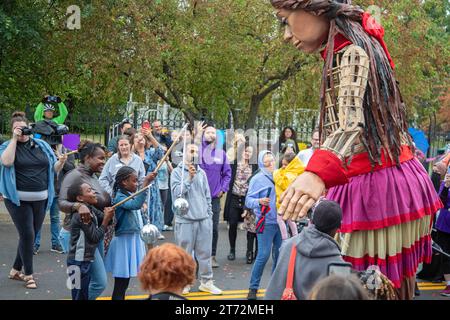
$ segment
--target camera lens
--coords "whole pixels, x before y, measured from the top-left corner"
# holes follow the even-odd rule
[[[22,132],[22,135],[31,135],[32,133],[32,129],[28,127],[24,127],[20,128]]]

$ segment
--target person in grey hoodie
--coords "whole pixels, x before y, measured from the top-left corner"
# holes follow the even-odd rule
[[[197,165],[195,165],[199,153],[198,148],[195,144],[188,144],[185,149],[184,160],[172,171],[170,181],[172,198],[175,202],[179,197],[185,198],[189,204],[189,211],[184,215],[182,215],[174,209],[175,215],[175,238],[176,244],[186,250],[187,254],[193,254],[198,263],[201,284],[199,290],[213,294],[220,295],[223,291],[215,286],[212,279],[213,275],[211,261],[211,245],[213,230],[211,196],[206,173]],[[191,287],[187,286],[183,292],[183,295],[189,293]]]
[[[310,291],[316,283],[328,275],[328,266],[332,263],[345,263],[341,255],[341,249],[334,239],[337,231],[341,227],[342,214],[342,210],[337,202],[325,200],[318,204],[313,213],[312,224],[307,227],[298,235],[288,240],[282,245],[277,266],[269,282],[264,299],[267,300],[281,300],[286,284],[290,255],[293,246],[297,247],[297,253],[295,262],[293,288],[296,297],[300,300],[305,300],[308,298]]]

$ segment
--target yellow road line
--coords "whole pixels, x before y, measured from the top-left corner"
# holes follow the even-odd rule
[[[424,287],[418,289],[421,291],[441,291],[445,289],[447,287],[443,286],[441,287]]]
[[[440,286],[438,287],[442,286],[444,286],[447,284],[443,283],[418,283],[418,285],[419,287],[424,286]]]
[[[236,299],[241,299],[245,300],[247,299],[247,295],[226,295],[224,296],[218,295],[214,296],[198,297],[189,298],[188,296],[188,300],[217,300]],[[257,297],[264,297],[264,294],[257,294]]]
[[[221,297],[229,295],[243,294],[247,294],[248,293],[248,289],[246,290],[229,290],[223,291],[223,295],[211,295],[210,293],[204,292],[192,292],[187,295],[183,296],[185,297],[189,299],[189,298],[194,297],[196,298],[213,296],[216,297]],[[131,296],[126,296],[125,300],[141,299],[145,299],[149,296],[147,295],[129,295]],[[111,300],[111,297],[100,297],[96,299],[99,300]],[[258,294],[264,295],[264,294],[266,290],[264,289],[260,289],[259,291],[258,289]]]
[[[248,289],[243,290],[229,290],[223,291],[223,295],[212,295],[206,292],[192,292],[184,296],[190,300],[213,300],[232,299],[247,298]],[[444,282],[440,283],[424,282],[418,282],[418,288],[423,291],[437,291],[444,290],[446,286]],[[126,296],[125,300],[131,300],[146,299],[149,295],[129,295],[131,296]],[[259,289],[257,296],[259,297],[263,297],[266,290],[264,289]],[[111,300],[111,297],[100,297],[96,300]]]

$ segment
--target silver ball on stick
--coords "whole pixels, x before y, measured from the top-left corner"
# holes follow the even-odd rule
[[[160,233],[158,229],[155,225],[151,224],[147,224],[142,227],[140,234],[141,238],[145,244],[149,245],[153,245],[157,243]]]
[[[175,200],[174,205],[175,213],[179,215],[180,216],[186,216],[189,210],[189,204],[188,202],[185,198],[181,197],[180,197]]]

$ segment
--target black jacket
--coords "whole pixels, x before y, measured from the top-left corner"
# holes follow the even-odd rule
[[[92,221],[88,224],[84,224],[81,220],[80,216],[78,212],[73,213],[71,217],[71,222],[70,229],[71,227],[70,247],[68,256],[68,260],[71,260],[89,262],[94,260],[95,252],[98,245],[103,239],[106,229],[102,224],[104,215],[103,212],[88,204],[88,207],[91,212]]]
[[[230,164],[232,170],[232,174],[230,182],[230,187],[228,192],[227,193],[225,205],[224,210],[224,220],[227,221],[229,220],[229,213],[232,208],[231,203],[233,186],[236,178],[237,170],[237,164],[233,163],[234,164]],[[257,165],[250,165],[252,169],[252,175],[249,179],[249,182],[255,172],[258,168]],[[244,219],[240,219],[241,222]]]

